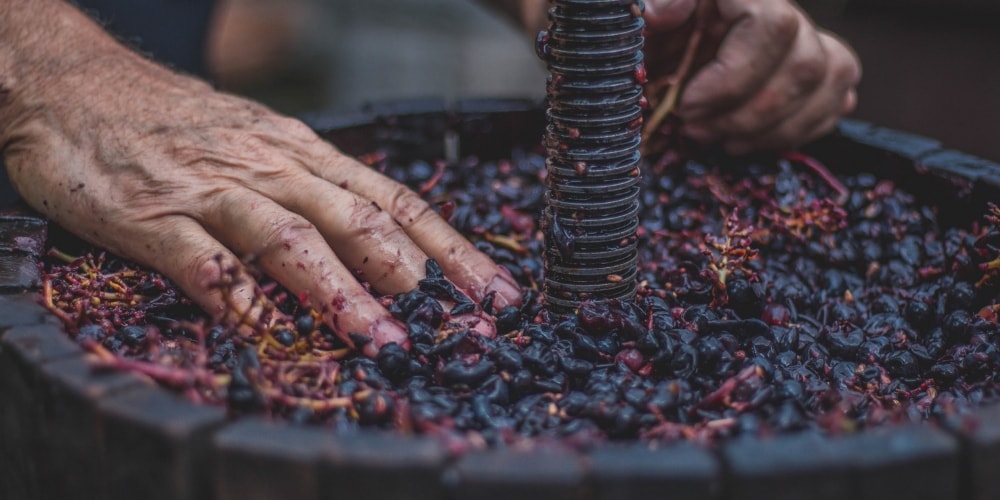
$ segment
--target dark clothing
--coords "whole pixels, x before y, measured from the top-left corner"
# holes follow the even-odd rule
[[[149,55],[154,59],[180,71],[205,77],[205,50],[214,0],[75,0],[78,6],[97,20],[110,32],[116,35],[127,45]]]
[[[75,0],[75,4],[98,21],[109,31],[125,44],[176,70],[200,76],[206,76],[205,51],[214,0]],[[0,157],[0,207],[8,205],[17,199]]]

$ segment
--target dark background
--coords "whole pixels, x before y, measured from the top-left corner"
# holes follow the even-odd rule
[[[361,102],[404,97],[518,96],[542,99],[544,92],[545,69],[534,56],[532,37],[470,0],[229,0],[258,10],[270,3],[277,6],[265,16],[273,22],[279,12],[287,16],[288,48],[275,72],[251,72],[229,88],[265,101],[282,111],[293,114],[320,108],[357,107]],[[947,146],[1000,162],[1000,0],[802,0],[800,4],[823,26],[841,35],[856,49],[865,68],[859,91],[859,105],[852,117],[941,140]]]
[[[805,0],[800,3],[814,18],[817,23],[839,34],[853,46],[862,60],[864,75],[859,88],[859,105],[853,117],[889,127],[925,135],[941,140],[946,146],[1000,162],[1000,2],[981,0]]]

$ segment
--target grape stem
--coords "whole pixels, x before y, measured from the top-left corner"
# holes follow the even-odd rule
[[[815,173],[837,193],[836,204],[842,206],[847,202],[850,195],[848,188],[842,183],[824,165],[814,158],[799,152],[794,151],[785,153],[781,156],[786,160],[799,163],[807,167]]]
[[[695,26],[690,35],[680,63],[676,71],[661,80],[661,85],[665,83],[667,87],[666,94],[656,107],[653,112],[643,131],[642,138],[644,146],[652,135],[675,108],[682,87],[689,75],[692,65],[705,31],[711,3],[706,1],[700,1],[694,14]]]

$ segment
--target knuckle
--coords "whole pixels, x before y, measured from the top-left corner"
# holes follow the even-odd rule
[[[859,83],[861,76],[860,68],[855,62],[853,58],[848,55],[848,56],[838,62],[835,75],[838,81],[844,85],[850,87],[854,87]]]
[[[749,2],[741,6],[743,12],[743,18],[751,20],[755,20],[763,18],[765,13],[765,5],[761,2]]]
[[[737,64],[720,58],[720,59],[711,63],[706,68],[706,81],[709,85],[709,91],[704,91],[703,100],[717,100],[727,102],[735,100],[745,92],[740,76],[746,72]]]
[[[833,76],[838,83],[852,87],[858,84],[862,75],[862,69],[860,63],[852,51],[843,43],[837,38],[827,33],[820,33],[821,42],[827,51],[829,60],[829,70],[833,72]]]
[[[447,249],[445,254],[450,261],[465,262],[475,262],[478,258],[488,262],[488,257],[477,249],[472,243],[456,233],[444,236],[443,240]]]
[[[726,115],[719,120],[717,128],[728,135],[743,135],[755,133],[772,123],[784,113],[785,109],[789,104],[787,97],[782,93],[765,89],[756,95],[747,106]]]
[[[795,9],[782,1],[781,7],[773,9],[769,12],[769,18],[767,23],[769,32],[775,40],[785,44],[791,44],[796,38],[801,27],[800,19],[799,15]]]
[[[794,62],[791,67],[790,70],[799,90],[805,93],[813,90],[819,86],[825,79],[827,66],[827,62],[815,57],[807,57]]]
[[[780,115],[790,104],[791,99],[785,90],[780,91],[765,89],[756,97],[746,113],[740,113],[739,116],[745,126],[750,127],[754,126],[774,116]]]
[[[208,291],[219,285],[223,272],[225,266],[223,256],[217,252],[209,251],[201,251],[192,257],[187,267],[187,278],[199,291]]]
[[[406,248],[403,242],[406,238],[402,228],[396,222],[388,211],[384,210],[374,202],[361,199],[352,214],[349,231],[356,244],[366,247],[377,248],[385,248],[385,242],[390,241],[395,243],[397,249]],[[395,273],[396,268],[391,266],[378,280],[382,279]]]
[[[401,226],[408,227],[419,224],[431,217],[435,215],[429,204],[413,191],[402,185],[398,185],[395,189],[391,198],[391,210]]]
[[[317,137],[314,131],[304,123],[297,119],[289,117],[279,116],[278,121],[279,126],[286,132],[295,137],[312,140]]]
[[[195,203],[194,212],[198,215],[194,218],[200,221],[211,220],[224,220],[232,207],[243,206],[253,206],[253,200],[247,191],[232,184],[212,182],[192,191],[193,195],[187,198],[200,201]]]
[[[167,153],[173,161],[181,165],[189,166],[205,162],[207,158],[206,150],[203,146],[186,143],[181,143],[174,145],[168,149]]]
[[[314,230],[313,225],[298,215],[291,214],[279,217],[273,221],[261,239],[260,254],[269,254],[275,251],[288,250],[300,246],[310,235]]]
[[[743,124],[746,130],[752,130],[761,126],[761,124],[774,117],[782,115],[785,110],[789,105],[788,100],[775,94],[774,96],[765,99],[761,99],[753,112],[745,113],[741,123]]]
[[[374,230],[381,230],[387,226],[393,225],[393,221],[391,215],[373,202],[359,201],[355,214],[355,223],[359,229]]]
[[[260,122],[261,126],[257,128],[251,135],[262,142],[265,149],[271,149],[277,146],[285,148],[294,148],[320,141],[315,132],[300,120],[294,118],[276,114],[272,114]]]

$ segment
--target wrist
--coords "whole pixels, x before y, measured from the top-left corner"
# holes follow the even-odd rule
[[[0,0],[0,16],[5,22],[0,28],[0,147],[7,147],[13,134],[26,123],[41,119],[52,127],[74,129],[79,111],[123,102],[153,81],[179,87],[208,86],[202,82],[175,73],[146,59],[121,45],[82,12],[60,0]]]
[[[26,2],[16,0],[0,1],[0,11],[5,21],[0,30],[0,113],[0,131],[5,137],[10,125],[24,119],[26,115],[37,113],[53,95],[61,93],[60,88],[73,88],[72,83],[65,80],[79,73],[80,69],[103,58],[101,54],[114,54],[114,42],[83,14],[62,1],[42,0]]]

